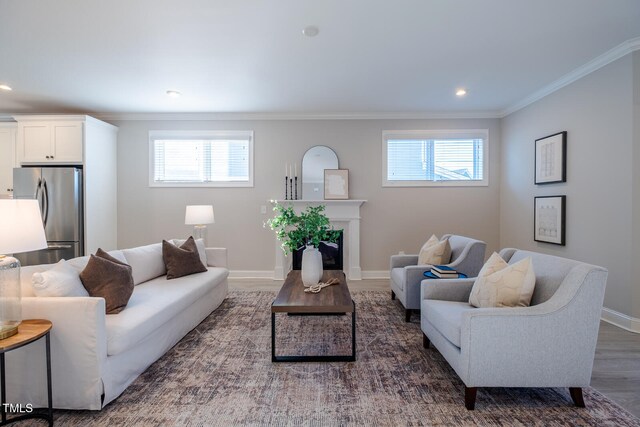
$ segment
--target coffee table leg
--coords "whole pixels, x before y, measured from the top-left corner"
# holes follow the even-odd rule
[[[272,358],[272,362],[276,362],[276,339],[275,318],[275,314],[273,311],[271,314],[271,334]]]
[[[352,321],[352,361],[356,361],[356,306],[355,301],[352,300],[353,304]]]

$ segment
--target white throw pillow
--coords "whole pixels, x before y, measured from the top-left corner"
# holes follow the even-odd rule
[[[511,265],[507,264],[498,254],[494,253],[483,267],[475,281],[470,295],[469,302],[472,306],[483,308],[490,307],[526,307],[530,305],[535,285],[535,275],[530,257],[524,259]]]
[[[450,263],[451,250],[448,238],[442,241],[438,241],[434,234],[423,246],[420,251],[418,258],[418,265],[441,265]]]
[[[208,266],[204,240],[202,239],[196,239],[195,241],[201,262],[206,267]],[[186,242],[186,239],[174,239],[171,241],[175,246],[179,247]]]
[[[166,274],[166,268],[163,260],[161,243],[154,244],[127,249],[121,250],[127,262],[132,268],[132,274],[134,281],[134,285],[136,285]]]
[[[37,297],[56,297],[79,296],[89,296],[81,281],[77,270],[68,264],[65,260],[60,260],[52,269],[41,272],[37,272],[32,275],[32,286],[34,293]]]

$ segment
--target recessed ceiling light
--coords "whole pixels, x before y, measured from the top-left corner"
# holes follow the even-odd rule
[[[460,97],[464,96],[468,93],[467,92],[464,88],[460,88],[456,90],[456,95]]]
[[[314,37],[318,35],[319,33],[319,28],[316,26],[311,25],[304,28],[302,32],[303,34],[304,35],[308,37]]]
[[[166,95],[167,95],[174,98],[180,97],[182,95],[181,92],[173,90],[168,90],[166,91]]]
[[[9,86],[5,84],[0,84],[0,90],[11,91],[12,91],[12,88]]]

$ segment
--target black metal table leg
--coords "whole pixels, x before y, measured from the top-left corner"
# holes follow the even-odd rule
[[[53,426],[53,416],[52,393],[51,366],[50,343],[50,334],[51,333],[47,332],[46,337],[46,354],[47,376],[47,382],[48,402],[48,406],[49,426]]]
[[[352,361],[356,361],[356,306],[355,301],[352,300],[353,304],[352,321]]]
[[[0,389],[1,397],[0,401],[1,407],[1,418],[3,425],[6,421],[5,400],[6,399],[5,372],[5,354],[1,352],[0,357],[0,375],[2,376],[1,380]]]
[[[276,356],[276,337],[275,320],[276,322],[275,314],[273,311],[271,314],[271,332],[272,362],[276,362],[277,361]]]

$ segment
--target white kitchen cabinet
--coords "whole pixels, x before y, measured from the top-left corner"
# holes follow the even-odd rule
[[[13,168],[17,166],[15,149],[16,143],[16,135],[17,125],[14,123],[0,123],[0,198],[8,198],[12,196],[13,190]]]
[[[84,122],[71,120],[39,120],[25,119],[25,116],[18,116],[17,146],[18,150],[18,161],[22,164],[82,164],[83,158]]]
[[[58,165],[81,166],[83,171],[84,250],[86,254],[95,253],[99,247],[106,251],[117,248],[117,127],[86,115],[14,115],[17,125],[16,160],[17,166]]]

